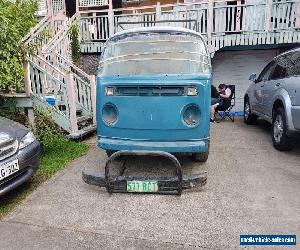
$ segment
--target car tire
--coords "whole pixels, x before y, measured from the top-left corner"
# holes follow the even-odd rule
[[[109,157],[117,151],[111,150],[106,150],[106,155]]]
[[[208,158],[209,155],[209,151],[205,152],[196,153],[192,154],[192,160],[195,162],[206,162]]]
[[[256,116],[258,115],[252,114],[249,98],[247,96],[244,102],[244,122],[249,125],[252,125],[256,123],[258,117]]]
[[[288,137],[287,132],[287,128],[286,117],[285,113],[284,108],[280,107],[273,111],[272,121],[272,125],[271,129],[272,137],[273,144],[276,149],[282,151],[288,151],[292,150],[295,144],[295,140],[292,140],[294,139]]]

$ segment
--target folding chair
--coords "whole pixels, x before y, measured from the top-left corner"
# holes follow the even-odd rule
[[[235,105],[235,85],[228,85],[231,91],[231,96],[229,97],[231,101],[231,103],[229,107],[225,109],[222,109],[222,107],[218,108],[216,114],[218,114],[224,121],[227,117],[233,122],[234,122],[235,114],[232,110]]]

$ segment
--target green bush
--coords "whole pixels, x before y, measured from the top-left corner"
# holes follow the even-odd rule
[[[33,132],[39,141],[45,146],[46,146],[53,143],[53,141],[66,140],[64,136],[63,132],[59,127],[53,120],[51,117],[51,111],[38,109],[39,108],[35,108],[34,111],[35,119],[34,126],[31,128]]]
[[[13,98],[5,98],[0,96],[0,116],[13,120],[20,123],[24,125],[27,125],[28,123],[28,119],[25,113],[25,112],[24,108],[17,107],[16,104],[16,100]],[[5,107],[1,106],[5,103]]]
[[[37,22],[37,20],[34,15],[38,7],[38,1],[34,0],[18,0],[14,1],[8,0],[0,0],[0,93],[6,93],[12,90],[22,90],[24,77],[23,62],[30,49],[24,43],[22,39]]]
[[[80,47],[79,40],[78,36],[79,32],[78,24],[76,23],[75,23],[71,25],[69,32],[70,32],[71,44],[71,54],[73,63],[76,64],[79,62],[80,56]]]

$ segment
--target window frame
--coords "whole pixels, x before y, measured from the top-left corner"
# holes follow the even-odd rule
[[[258,77],[256,83],[262,82],[264,81],[268,81],[270,78],[271,74],[272,74],[274,69],[276,65],[276,63],[274,59],[273,60],[269,62],[261,72]],[[259,80],[261,77],[262,79],[271,68],[271,70],[269,74],[268,78],[263,80],[264,79]]]

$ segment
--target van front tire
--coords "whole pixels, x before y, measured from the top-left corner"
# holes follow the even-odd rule
[[[192,154],[192,160],[195,162],[206,162],[208,158],[209,154],[209,151],[205,152],[197,153]]]
[[[117,151],[111,150],[106,150],[106,155],[109,157]]]

